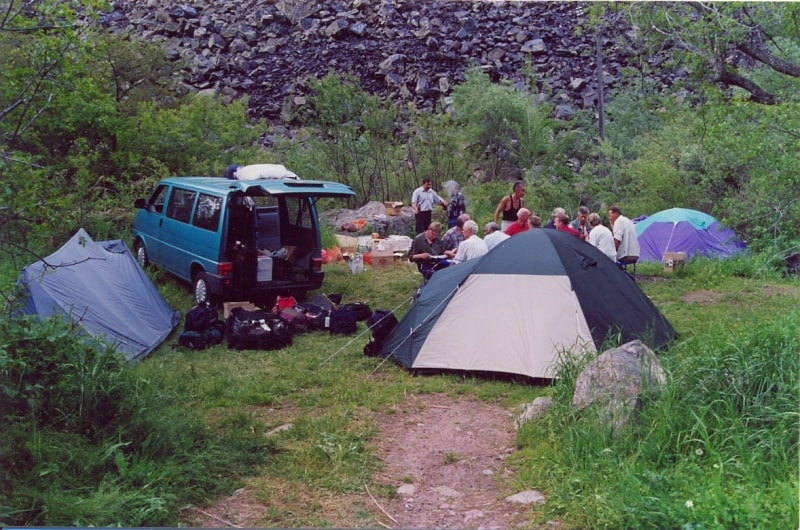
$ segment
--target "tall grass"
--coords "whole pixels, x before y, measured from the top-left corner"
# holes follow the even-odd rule
[[[647,400],[630,428],[618,434],[596,418],[576,414],[569,405],[580,365],[577,359],[564,358],[553,393],[556,403],[553,414],[520,432],[520,482],[548,489],[553,497],[546,510],[548,516],[562,517],[570,528],[796,528],[798,524],[798,374],[800,370],[800,311],[795,307],[800,289],[789,284],[785,288],[794,298],[776,296],[767,303],[756,299],[764,287],[719,280],[715,288],[735,291],[709,307],[672,302],[692,312],[694,328],[705,331],[683,338],[661,358],[670,379],[659,396]],[[713,262],[702,274],[719,269]],[[693,284],[692,275],[702,272],[696,268],[686,283]]]
[[[177,524],[178,508],[187,502],[203,502],[228,487],[254,464],[263,464],[268,443],[263,439],[232,432],[210,433],[201,418],[185,405],[186,400],[165,386],[143,378],[111,349],[87,341],[58,319],[41,322],[25,318],[0,319],[0,387],[3,403],[0,419],[0,470],[0,520],[4,525],[128,526]]]
[[[659,356],[670,377],[659,395],[647,398],[628,430],[614,432],[598,418],[575,413],[570,404],[576,378],[586,361],[565,354],[554,386],[536,386],[456,375],[414,377],[390,362],[361,354],[367,339],[363,323],[357,335],[344,337],[315,332],[296,336],[292,347],[274,351],[231,351],[224,344],[198,353],[178,346],[175,334],[142,363],[130,368],[112,355],[100,355],[53,322],[40,326],[6,319],[0,327],[0,384],[4,392],[0,434],[0,521],[6,525],[173,526],[186,523],[181,508],[206,505],[246,484],[249,495],[268,508],[260,525],[292,527],[331,526],[330,513],[338,513],[358,527],[374,524],[364,506],[352,500],[372,482],[381,465],[377,455],[377,415],[401,413],[408,395],[431,393],[471,396],[511,408],[545,393],[556,401],[549,415],[519,430],[516,453],[508,460],[517,470],[512,488],[545,490],[548,503],[529,509],[530,520],[557,518],[562,528],[797,528],[799,309],[800,286],[759,262],[730,264],[698,260],[679,275],[666,275],[660,265],[643,266],[639,273],[654,279],[640,284],[681,334],[673,347]],[[372,268],[353,276],[344,264],[326,265],[325,293],[342,293],[344,302],[360,301],[404,314],[420,278],[414,267]],[[192,305],[187,287],[163,275],[150,274],[171,305],[185,311]],[[36,379],[25,378],[34,365],[39,373]],[[373,493],[393,495],[374,485]],[[703,291],[709,301],[690,296]]]

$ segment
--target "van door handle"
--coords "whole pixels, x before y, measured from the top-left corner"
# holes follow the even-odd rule
[[[163,225],[163,218],[159,219],[159,227],[160,229]]]

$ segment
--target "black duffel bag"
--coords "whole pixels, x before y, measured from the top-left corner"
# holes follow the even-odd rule
[[[252,311],[239,307],[232,309],[227,321],[227,328],[226,332],[228,347],[234,349],[247,349],[270,350],[280,349],[292,344],[293,334],[289,323],[279,316],[267,311]]]

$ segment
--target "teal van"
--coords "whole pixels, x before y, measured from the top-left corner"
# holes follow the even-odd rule
[[[137,199],[134,206],[139,209],[133,223],[133,243],[137,260],[142,267],[153,265],[191,284],[195,302],[251,301],[263,305],[271,304],[275,296],[289,294],[299,297],[320,287],[323,281],[320,229],[316,206],[318,199],[334,197],[345,198],[355,195],[351,188],[341,183],[295,179],[277,179],[237,180],[209,177],[173,177],[162,180],[147,199]]]

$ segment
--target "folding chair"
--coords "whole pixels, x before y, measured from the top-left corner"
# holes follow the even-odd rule
[[[624,271],[636,282],[636,265],[638,261],[638,258],[634,259],[635,260],[619,261],[616,262],[617,266],[621,268]],[[629,273],[628,267],[632,265],[633,267],[633,274]]]

